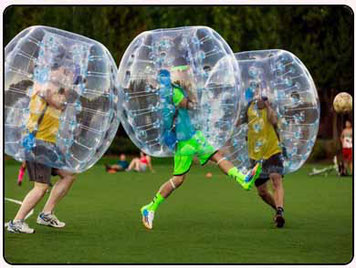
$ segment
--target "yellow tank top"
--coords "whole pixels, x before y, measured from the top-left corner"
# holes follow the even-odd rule
[[[282,151],[279,145],[279,141],[273,125],[269,122],[267,112],[267,108],[262,109],[258,109],[255,101],[249,107],[247,112],[248,118],[248,149],[249,157],[254,160],[267,159],[273,155]]]
[[[30,103],[30,114],[28,124],[27,122],[27,127],[30,132],[34,131],[37,128],[36,138],[47,142],[56,143],[56,136],[58,132],[61,112],[60,110],[55,108],[48,105],[44,99],[36,94],[31,98]],[[38,124],[39,119],[43,113],[42,121]]]

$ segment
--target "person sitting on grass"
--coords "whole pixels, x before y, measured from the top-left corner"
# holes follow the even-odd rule
[[[106,172],[111,173],[115,173],[121,171],[123,171],[127,169],[129,165],[128,161],[126,160],[126,156],[123,152],[121,155],[120,153],[119,159],[116,164],[112,165],[108,165],[108,164],[105,165],[106,169]]]
[[[140,154],[140,158],[133,158],[129,166],[126,170],[126,171],[130,171],[133,170],[137,172],[144,172],[147,170],[147,166],[149,168],[151,172],[154,172],[152,165],[150,156],[146,155],[145,153],[141,151]]]

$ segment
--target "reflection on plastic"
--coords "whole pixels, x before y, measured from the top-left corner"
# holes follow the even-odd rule
[[[81,172],[92,166],[104,153],[111,143],[119,125],[117,113],[118,101],[118,94],[115,84],[117,68],[110,54],[102,44],[88,38],[75,34],[57,29],[43,26],[35,26],[23,30],[5,47],[5,153],[20,161],[26,160],[39,162],[48,166],[75,172]]]
[[[262,123],[269,120],[263,119],[263,114],[256,104],[258,100],[264,99],[268,101],[278,120],[274,130],[279,141],[278,145],[283,155],[285,173],[290,173],[300,168],[307,159],[312,149],[318,133],[320,112],[318,95],[312,78],[303,63],[294,55],[286,50],[267,50],[243,52],[235,54],[241,73],[243,92],[245,98],[241,101],[242,108],[237,127],[235,127],[232,136],[223,149],[227,158],[240,168],[249,168],[251,155],[258,155],[261,160],[266,158],[272,149],[271,141],[267,139],[258,139],[254,144],[255,148],[248,148],[248,141],[252,136],[251,130],[258,134],[266,127]],[[248,109],[254,110],[257,121],[248,122]]]

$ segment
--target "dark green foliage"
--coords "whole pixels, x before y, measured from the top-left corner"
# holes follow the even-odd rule
[[[25,7],[17,6],[10,6],[4,14],[4,41],[5,45],[18,33],[25,28],[34,25],[44,25],[56,27],[90,37],[102,43],[109,49],[118,65],[125,50],[131,41],[141,32],[152,29],[196,25],[205,25],[211,27],[221,34],[228,43],[234,52],[275,48],[288,50],[300,58],[309,70],[316,84],[321,102],[321,130],[320,135],[325,138],[335,138],[336,134],[341,131],[341,121],[333,126],[334,131],[329,127],[333,117],[332,104],[333,97],[340,91],[345,91],[353,94],[353,35],[354,29],[352,9],[346,6],[101,6],[29,6]],[[125,135],[123,131],[119,134]]]
[[[153,6],[149,7],[141,6],[106,6],[100,7],[78,6],[35,6],[31,7],[11,6],[6,11],[4,15],[5,38],[3,43],[7,44],[20,30],[33,25],[44,25],[56,27],[84,35],[97,40],[107,46],[114,56],[118,64],[127,46],[135,36],[145,30],[194,25],[204,25],[212,27],[221,34],[235,52],[241,51],[272,48],[279,48],[289,50],[298,56],[309,68],[319,88],[327,89],[333,87],[352,92],[353,68],[353,17],[352,10],[345,6],[279,6],[275,7],[261,6],[187,6]]]

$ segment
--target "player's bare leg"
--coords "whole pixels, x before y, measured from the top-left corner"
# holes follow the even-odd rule
[[[49,185],[44,183],[34,182],[34,186],[32,190],[27,194],[23,201],[21,206],[14,219],[14,221],[20,220],[24,220],[27,214],[36,206],[38,202],[42,199],[49,187]]]
[[[185,175],[180,175],[178,176],[174,176],[169,180],[163,184],[160,188],[158,192],[159,193],[165,198],[166,198],[176,189],[182,185],[186,177]]]
[[[353,173],[353,167],[352,160],[348,160],[346,163],[346,166],[344,166],[348,168],[346,169],[349,175],[352,175]]]
[[[55,207],[60,200],[67,194],[75,180],[75,175],[71,173],[63,171],[64,170],[58,170],[57,172],[58,174],[61,178],[56,183],[52,189],[49,197],[42,211],[45,213],[53,213]]]
[[[258,194],[261,198],[264,201],[274,209],[276,209],[275,201],[274,198],[268,190],[268,184],[267,182],[263,184],[258,186],[257,188]]]
[[[216,163],[223,172],[236,180],[245,190],[249,190],[252,186],[257,178],[258,178],[261,171],[261,167],[258,163],[255,167],[246,174],[244,174],[237,169],[231,162],[224,158],[224,157],[221,152],[216,152],[211,158],[212,161]]]
[[[25,220],[26,215],[34,208],[43,197],[47,191],[49,186],[50,185],[48,185],[44,183],[34,182],[34,186],[32,190],[27,194],[23,201],[21,206],[14,219],[14,220],[10,221],[7,229],[9,232],[16,233],[33,233],[36,231],[35,230],[29,227],[24,220]]]
[[[353,163],[351,159],[350,164],[350,170],[352,176],[353,174]]]
[[[182,185],[184,181],[186,176],[184,175],[177,175],[179,176],[174,176],[169,180],[163,184],[160,188],[158,192],[153,199],[153,201],[147,205],[141,208],[142,220],[142,221],[144,225],[147,229],[151,229],[153,228],[153,224],[154,214],[159,205],[176,189]]]
[[[275,218],[275,222],[277,227],[283,227],[285,222],[283,215],[284,209],[283,207],[284,203],[284,190],[282,181],[282,177],[280,174],[276,173],[270,173],[270,178],[272,182],[274,191],[274,199],[276,207],[277,212]]]
[[[38,216],[36,222],[39,224],[53,227],[58,228],[63,228],[65,225],[65,223],[58,220],[58,219],[54,214],[54,209],[60,200],[67,194],[73,183],[75,179],[74,174],[60,170],[56,171],[61,178],[61,179],[57,181],[53,188],[47,201],[42,211]]]

